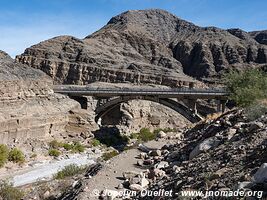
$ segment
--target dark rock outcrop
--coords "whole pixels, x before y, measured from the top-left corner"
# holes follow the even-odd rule
[[[86,84],[97,81],[114,82],[151,83],[171,86],[184,85],[193,80],[191,77],[202,79],[217,77],[226,69],[233,67],[242,68],[253,65],[258,66],[267,62],[267,47],[261,44],[247,33],[238,29],[223,30],[215,27],[200,27],[186,21],[182,20],[171,14],[162,10],[155,9],[153,10],[135,10],[126,12],[114,17],[101,29],[83,39],[79,39],[69,36],[61,36],[45,41],[26,49],[24,53],[16,58],[17,62],[25,63],[35,68],[42,70],[52,77],[56,83],[75,84]]]
[[[267,45],[267,30],[262,30],[264,31],[254,31],[249,33],[256,41],[262,44],[263,44]]]

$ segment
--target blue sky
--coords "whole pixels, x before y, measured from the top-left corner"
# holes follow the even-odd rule
[[[124,11],[129,10],[156,8],[164,9],[171,12],[179,17],[201,26],[216,26],[222,28],[227,28],[238,27],[247,31],[267,29],[267,0],[0,0],[0,49],[9,53],[12,57],[23,52],[25,48],[49,38],[60,35],[72,35],[79,38],[82,38],[97,30],[107,23],[110,18]]]

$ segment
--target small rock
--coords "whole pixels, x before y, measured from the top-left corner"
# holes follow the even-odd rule
[[[139,160],[138,162],[137,160],[137,166],[143,166],[143,162]]]
[[[162,161],[158,163],[154,166],[156,167],[154,168],[163,169],[169,166],[169,163],[165,161]]]
[[[145,165],[150,165],[154,164],[154,160],[150,159],[146,159],[148,160],[144,160],[143,163]]]
[[[149,148],[142,144],[139,144],[138,147],[139,150],[143,152],[147,153],[151,150]]]
[[[149,185],[149,181],[145,178],[144,177],[142,178],[140,183],[143,188],[147,187]]]
[[[160,169],[154,169],[155,175],[156,177],[160,177],[165,176],[166,173],[164,173],[166,172]]]
[[[227,133],[227,139],[230,140],[231,140],[231,139],[236,133],[236,129],[232,128],[230,128]]]
[[[167,136],[167,135],[164,131],[160,131],[158,134],[158,137],[161,138],[166,138]]]
[[[252,182],[239,182],[237,186],[237,188],[238,190],[246,188],[250,188],[254,185],[253,184]]]
[[[44,199],[49,198],[50,194],[50,191],[46,191],[43,195],[43,197]]]
[[[135,191],[142,191],[143,189],[141,185],[137,184],[132,184],[128,187],[132,190]]]
[[[140,153],[139,158],[144,160],[145,159],[148,157],[147,153]]]
[[[153,150],[149,152],[149,155],[152,156],[161,156],[161,150]]]
[[[122,183],[120,183],[117,187],[117,189],[123,189],[124,187]]]
[[[130,186],[132,184],[140,184],[141,180],[141,177],[134,177],[130,179],[129,182]]]

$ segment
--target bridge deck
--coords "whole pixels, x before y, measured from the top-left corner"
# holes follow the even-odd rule
[[[207,89],[189,88],[173,88],[169,89],[139,88],[93,88],[86,86],[82,86],[58,85],[54,87],[54,92],[64,94],[75,96],[92,96],[106,98],[117,96],[156,96],[160,98],[180,98],[201,99],[227,99],[228,93],[224,89],[214,88]]]

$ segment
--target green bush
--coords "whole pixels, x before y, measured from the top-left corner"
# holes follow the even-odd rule
[[[48,153],[49,155],[54,157],[58,157],[61,153],[59,150],[55,149],[49,149]]]
[[[130,135],[130,139],[138,139],[139,137],[139,133],[133,133]]]
[[[91,145],[95,147],[100,145],[101,143],[99,140],[95,139],[94,139],[91,141]]]
[[[156,139],[156,134],[152,132],[147,128],[142,128],[140,131],[139,135],[139,139],[142,141],[146,142],[151,140]]]
[[[54,177],[54,178],[59,179],[64,179],[64,178],[72,176],[83,173],[86,169],[86,167],[82,166],[81,167],[74,164],[69,164],[71,165],[66,166],[61,170],[56,173]]]
[[[9,151],[7,146],[3,144],[0,144],[0,168],[4,166],[4,165],[8,160],[8,155]]]
[[[50,148],[54,149],[58,149],[64,145],[62,143],[57,141],[58,140],[54,140],[49,143]]]
[[[164,130],[162,129],[157,129],[157,130],[152,132],[147,128],[142,128],[139,133],[132,133],[130,136],[131,139],[138,139],[139,141],[146,142],[151,140],[156,139],[157,135],[157,134],[160,130]]]
[[[25,161],[25,157],[22,151],[16,148],[15,148],[11,150],[8,155],[8,160],[14,162],[19,163],[23,163]]]
[[[85,151],[85,146],[83,145],[79,142],[74,142],[73,145],[72,152],[75,153],[80,153]]]
[[[267,103],[266,103],[262,101],[256,101],[256,102],[249,106],[245,108],[245,114],[248,119],[248,120],[252,121],[257,119],[263,115],[267,113]]]
[[[13,185],[6,182],[1,182],[0,185],[0,199],[7,200],[18,200],[22,199],[24,195],[23,192],[16,188],[12,186]]]
[[[118,155],[119,154],[116,150],[112,150],[114,151],[107,152],[102,155],[103,160],[107,161],[108,160]]]
[[[231,99],[236,102],[237,105],[243,107],[247,107],[259,100],[267,98],[267,75],[265,72],[255,69],[250,69],[242,72],[232,71],[225,75],[224,80],[226,86],[228,91],[230,94],[230,99]]]
[[[73,149],[73,145],[68,143],[65,143],[62,145],[64,149],[68,151],[72,149]]]

